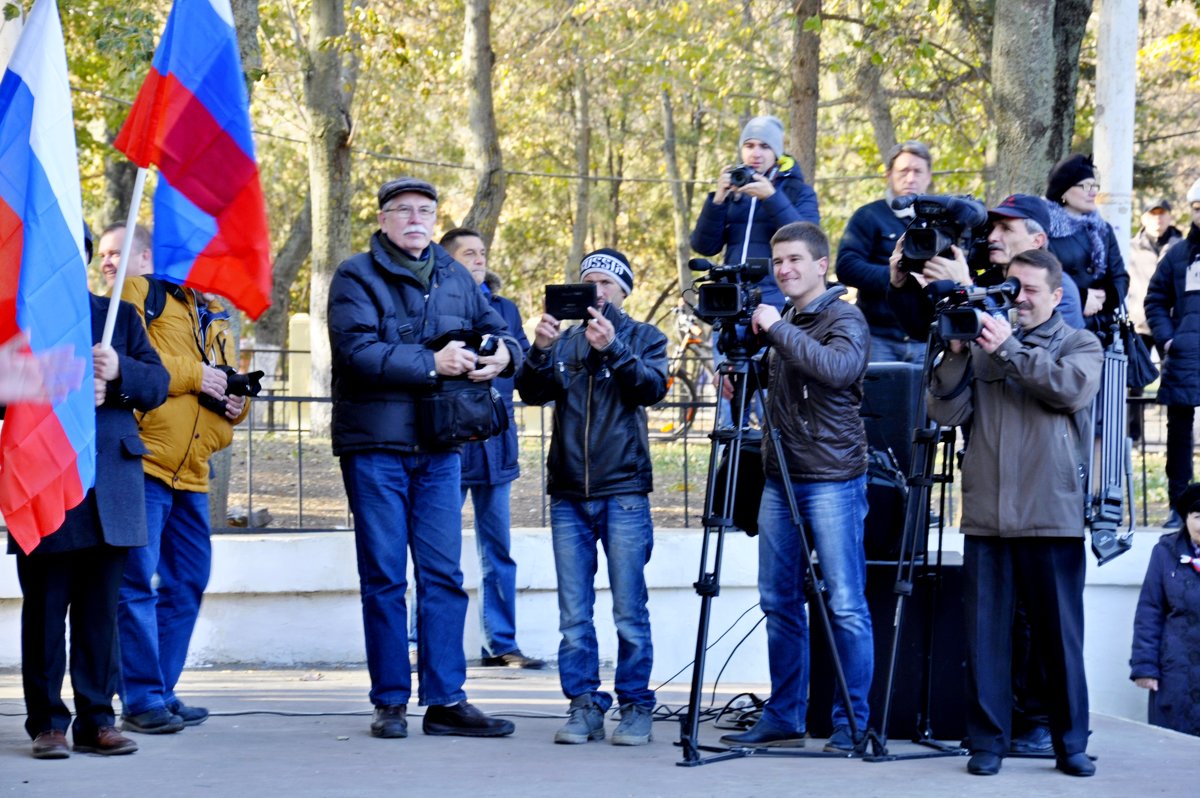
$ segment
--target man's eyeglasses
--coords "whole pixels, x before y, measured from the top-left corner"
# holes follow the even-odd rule
[[[401,205],[390,208],[384,209],[381,212],[385,214],[396,214],[403,218],[415,216],[421,219],[432,219],[436,214],[436,206],[421,206],[417,207],[406,205]]]
[[[1092,193],[1099,192],[1100,188],[1100,182],[1092,180],[1090,181],[1085,181],[1078,183],[1075,187],[1079,188],[1086,193]]]

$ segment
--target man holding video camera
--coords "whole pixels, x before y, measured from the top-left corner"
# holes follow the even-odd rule
[[[468,271],[430,238],[437,213],[438,191],[426,181],[406,177],[386,182],[378,191],[378,231],[371,236],[369,249],[340,264],[330,284],[328,322],[332,359],[332,440],[353,515],[372,703],[375,708],[370,733],[377,738],[407,737],[407,706],[412,690],[407,631],[407,551],[411,549],[414,562],[421,654],[419,662],[419,703],[425,707],[424,734],[495,737],[513,733],[513,723],[485,715],[466,701],[463,635],[467,602],[460,565],[462,535],[459,448],[452,441],[432,439],[427,431],[442,421],[435,411],[471,384],[484,384],[511,373],[521,358],[520,346],[506,334],[506,323],[490,306]],[[479,343],[477,351],[465,343],[472,334]]]
[[[146,326],[149,339],[171,377],[167,401],[150,412],[136,414],[142,442],[148,451],[143,457],[148,542],[145,547],[131,549],[126,562],[118,611],[121,666],[122,729],[149,734],[173,733],[205,721],[208,710],[184,704],[175,693],[210,573],[212,556],[209,509],[209,458],[232,443],[233,427],[247,416],[249,400],[230,389],[229,367],[234,355],[227,333],[229,315],[215,295],[205,294],[153,277],[150,234],[140,224],[134,228],[132,247],[121,298],[135,306]],[[103,230],[99,243],[102,273],[111,287],[127,227],[119,222]]]
[[[600,690],[599,651],[593,620],[598,541],[605,549],[615,625],[619,640],[614,687],[622,716],[611,741],[617,745],[642,745],[650,742],[655,693],[648,687],[652,664],[652,642],[644,571],[654,544],[648,496],[653,487],[645,407],[658,403],[667,391],[667,337],[654,326],[634,320],[620,309],[633,287],[633,274],[626,256],[614,249],[599,249],[581,260],[581,279],[595,286],[596,307],[587,307],[584,322],[563,332],[560,319],[547,312],[538,321],[532,348],[515,381],[522,399],[533,406],[554,403],[553,428],[547,471],[561,632],[558,663],[562,693],[570,700],[569,719],[555,734],[556,743],[580,744],[605,738],[604,719],[613,697]]]
[[[809,631],[804,606],[807,563],[789,507],[788,493],[793,493],[803,526],[813,542],[828,591],[828,609],[849,692],[849,708],[840,692],[834,694],[832,714],[833,733],[824,750],[848,754],[860,743],[869,719],[868,695],[873,675],[873,629],[865,595],[866,567],[863,541],[866,512],[867,439],[860,411],[869,345],[869,328],[859,308],[841,300],[845,288],[826,284],[829,248],[825,234],[814,224],[800,221],[781,228],[772,239],[774,278],[793,306],[784,316],[765,302],[754,310],[751,327],[769,341],[767,416],[782,441],[784,463],[778,462],[774,447],[763,445],[766,480],[759,512],[759,586],[761,606],[766,616],[772,694],[760,719],[749,731],[722,736],[721,741],[736,747],[800,747],[805,741],[809,670]],[[850,712],[860,736],[856,740],[850,733]]]
[[[1088,731],[1088,700],[1083,658],[1083,589],[1086,569],[1083,520],[1089,452],[1092,442],[1091,406],[1098,389],[1104,353],[1096,336],[1067,326],[1056,308],[1063,292],[1062,265],[1046,250],[1029,250],[1013,256],[1007,274],[1021,283],[1016,302],[1017,330],[1006,319],[980,313],[981,332],[973,342],[951,340],[934,367],[928,392],[929,416],[945,426],[970,424],[971,433],[962,464],[965,604],[969,700],[967,722],[970,753],[968,773],[995,775],[1010,747],[1013,700],[1011,672],[1015,606],[1018,600],[1034,610],[1029,613],[1033,647],[1044,663],[1052,740],[1058,770],[1073,776],[1091,776],[1096,769],[1086,754]]]

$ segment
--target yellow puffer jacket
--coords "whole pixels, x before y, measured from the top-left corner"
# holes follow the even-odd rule
[[[168,292],[164,309],[148,328],[149,338],[170,375],[168,399],[163,405],[147,413],[136,413],[142,440],[150,452],[142,458],[145,473],[164,482],[173,489],[200,492],[208,492],[209,459],[212,454],[228,446],[232,442],[233,425],[242,422],[249,410],[249,400],[234,422],[199,405],[204,361],[201,353],[211,365],[229,365],[232,348],[226,340],[227,320],[217,319],[210,322],[206,333],[200,330],[196,291],[184,288],[185,302]],[[126,280],[121,298],[134,305],[143,317],[149,285],[145,278],[137,277]],[[207,306],[214,313],[224,309],[215,300]]]

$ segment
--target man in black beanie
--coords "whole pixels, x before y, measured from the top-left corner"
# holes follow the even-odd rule
[[[653,486],[645,407],[658,403],[666,393],[667,367],[666,336],[654,326],[633,320],[620,307],[633,288],[633,274],[626,256],[614,249],[600,249],[586,256],[581,263],[582,281],[596,285],[597,307],[588,308],[591,319],[563,332],[559,319],[544,313],[537,324],[533,346],[515,379],[522,399],[533,406],[554,403],[553,430],[547,470],[561,631],[558,665],[563,694],[570,699],[569,720],[554,736],[557,743],[580,744],[605,738],[604,716],[613,701],[609,693],[600,691],[599,650],[593,619],[598,540],[604,546],[619,644],[614,687],[622,718],[611,739],[616,745],[641,745],[650,742],[655,695],[648,685],[652,666],[652,643],[644,570],[652,552],[653,534],[648,498]]]

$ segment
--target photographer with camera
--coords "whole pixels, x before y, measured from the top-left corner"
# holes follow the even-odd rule
[[[468,601],[460,566],[462,535],[459,440],[475,440],[458,421],[468,418],[473,408],[508,417],[490,381],[512,373],[523,353],[466,268],[431,239],[439,195],[434,185],[406,176],[384,183],[377,192],[379,229],[371,236],[369,249],[340,263],[330,284],[328,322],[332,361],[332,446],[340,465],[354,524],[373,715],[369,733],[378,738],[407,738],[407,705],[412,692],[406,598],[408,549],[413,553],[420,644],[418,698],[425,711],[422,728],[425,734],[499,738],[515,731],[512,722],[489,717],[466,701],[463,635]]]
[[[250,406],[245,394],[230,389],[232,346],[226,333],[229,315],[215,295],[201,293],[153,277],[150,233],[137,225],[121,298],[135,306],[142,318],[151,343],[171,377],[167,402],[147,413],[136,413],[141,439],[148,451],[143,458],[148,544],[131,550],[126,561],[118,613],[121,665],[122,729],[149,734],[171,733],[206,720],[208,710],[185,705],[175,693],[211,569],[209,501],[209,457],[232,443],[233,427],[245,418]],[[103,275],[111,287],[126,229],[119,222],[103,230],[98,250]]]
[[[547,470],[561,634],[558,663],[561,687],[570,702],[568,722],[555,733],[555,743],[580,744],[605,738],[604,716],[614,699],[601,689],[598,646],[593,620],[598,542],[606,553],[614,619],[619,640],[614,689],[622,714],[611,741],[619,746],[649,743],[656,695],[649,685],[653,655],[645,571],[654,544],[648,495],[654,487],[645,408],[659,402],[666,394],[668,360],[666,336],[654,326],[633,319],[620,309],[635,284],[629,262],[621,252],[606,248],[591,253],[581,260],[581,280],[595,285],[597,307],[587,307],[588,319],[564,332],[558,318],[543,313],[535,330],[533,346],[516,377],[516,387],[526,404],[554,404],[553,427]]]
[[[838,247],[835,272],[840,283],[858,289],[856,303],[866,318],[871,330],[870,361],[875,362],[892,361],[918,363],[923,361],[927,328],[914,335],[896,318],[886,300],[889,276],[888,265],[890,256],[915,214],[913,207],[898,209],[891,205],[896,198],[925,194],[932,183],[932,156],[927,146],[920,142],[911,140],[894,145],[885,158],[886,197],[858,208],[849,220]]]
[[[966,254],[957,246],[951,246],[952,257],[939,255],[916,264],[905,262],[905,236],[897,241],[889,260],[889,283],[886,297],[889,308],[912,337],[925,337],[932,322],[936,303],[958,288],[971,285],[987,288],[1003,283],[1007,267],[1015,254],[1029,250],[1047,248],[1050,215],[1044,200],[1033,195],[1013,194],[987,212],[987,228],[965,232],[974,239],[986,234],[986,262],[969,264]],[[1057,308],[1069,326],[1080,329],[1085,327],[1078,294],[1065,290]],[[979,260],[978,253],[972,252],[972,260]]]
[[[850,735],[848,713],[852,712],[860,735],[868,728],[868,696],[873,674],[872,624],[865,595],[866,567],[863,541],[866,512],[867,439],[860,412],[870,333],[860,309],[839,299],[846,293],[841,285],[826,285],[829,245],[824,233],[815,224],[800,222],[782,227],[772,238],[774,277],[792,305],[783,318],[773,305],[762,303],[753,313],[752,328],[769,340],[767,401],[771,424],[781,437],[790,485],[786,484],[773,447],[762,447],[766,480],[758,516],[760,604],[766,616],[772,694],[759,721],[749,731],[722,736],[723,743],[739,747],[798,747],[804,745],[809,674],[809,630],[804,606],[806,563],[786,495],[793,493],[805,528],[813,542],[828,589],[829,614],[852,705],[847,707],[840,692],[834,695],[832,717],[834,731],[824,751],[848,753],[860,742]]]
[[[1030,607],[1031,643],[1044,665],[1052,742],[1058,770],[1073,776],[1091,776],[1096,768],[1087,756],[1088,700],[1083,658],[1083,591],[1086,567],[1083,514],[1092,431],[1091,404],[1099,389],[1104,354],[1096,336],[1067,326],[1055,308],[1063,291],[1062,266],[1053,255],[1041,249],[1016,254],[1007,272],[1021,284],[1016,300],[1017,331],[1006,319],[980,313],[981,332],[973,342],[951,340],[935,362],[928,391],[929,416],[945,426],[971,424],[971,433],[962,462],[965,606],[968,677],[967,727],[971,756],[966,769],[974,775],[995,775],[1010,748],[1013,705],[1012,678],[1013,621],[1017,600]]]

